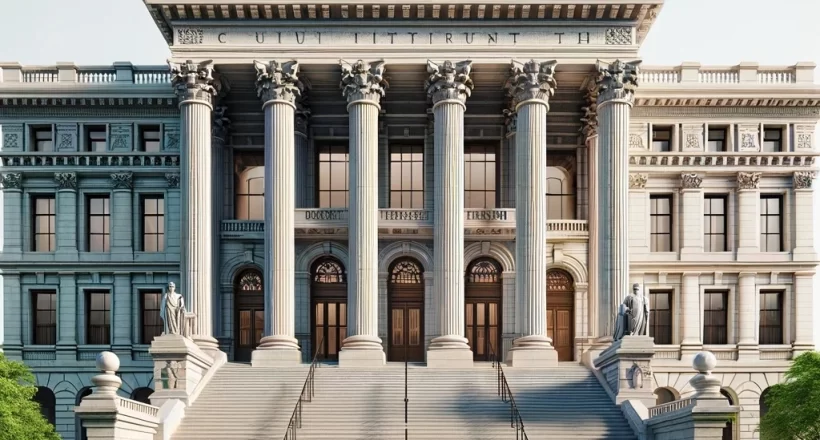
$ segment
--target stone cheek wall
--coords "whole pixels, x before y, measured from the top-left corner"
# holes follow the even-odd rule
[[[619,362],[614,362],[602,368],[601,372],[608,385],[610,389],[613,393],[617,393],[619,382]]]

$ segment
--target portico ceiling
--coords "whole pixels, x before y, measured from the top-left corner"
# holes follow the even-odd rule
[[[222,0],[215,2],[204,0],[144,0],[151,14],[169,45],[173,44],[172,23],[183,21],[209,21],[218,22],[244,20],[255,22],[266,20],[283,20],[320,23],[324,21],[351,20],[407,21],[430,20],[498,22],[505,20],[524,20],[549,22],[559,20],[572,20],[581,22],[612,21],[630,22],[636,26],[637,44],[642,43],[665,0],[643,0],[628,2],[617,0],[554,0],[547,3],[520,1],[473,2],[469,0],[452,0],[441,2],[426,0],[398,3],[391,1],[372,1],[352,2],[345,0],[327,0],[307,3],[266,0],[245,1],[235,0]]]

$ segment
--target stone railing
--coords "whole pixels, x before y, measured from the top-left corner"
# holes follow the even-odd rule
[[[55,66],[23,66],[18,63],[0,63],[0,83],[69,83],[92,84],[114,84],[118,83],[145,84],[170,84],[171,75],[168,66],[135,66],[127,62],[118,62],[108,66],[77,66],[72,63],[59,63]]]
[[[759,354],[760,360],[788,360],[792,358],[792,347],[788,345],[784,345],[780,346],[759,346]]]
[[[189,337],[193,335],[196,323],[196,314],[192,312],[185,311],[184,316],[183,336]]]
[[[693,406],[697,401],[693,398],[689,398],[675,401],[649,408],[649,418],[664,414],[676,411]]]
[[[696,167],[700,166],[719,167],[814,167],[818,153],[694,153],[668,152],[670,153],[631,153],[629,159],[629,165],[643,166]]]
[[[547,230],[548,238],[557,237],[587,237],[589,233],[588,221],[584,220],[547,220]]]
[[[127,167],[180,167],[180,157],[178,153],[111,153],[83,152],[59,153],[25,152],[11,153],[2,152],[0,156],[0,166],[5,167],[114,167],[118,168]]]
[[[761,66],[756,63],[744,63],[734,66],[702,66],[697,63],[685,63],[679,66],[642,66],[639,75],[639,80],[644,86],[665,85],[684,83],[715,85],[761,84],[772,85],[813,84],[815,63],[800,63],[790,66]]]
[[[122,409],[132,411],[147,415],[153,417],[158,417],[159,408],[155,406],[150,405],[140,402],[129,399],[118,397],[116,401],[118,409]]]
[[[399,222],[411,221],[416,222],[428,222],[432,221],[432,211],[426,210],[400,209],[380,209],[380,220],[390,222],[394,221]]]
[[[220,232],[237,233],[259,233],[264,232],[264,221],[260,220],[222,220]]]

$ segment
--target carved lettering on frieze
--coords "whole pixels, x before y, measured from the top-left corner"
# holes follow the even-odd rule
[[[2,175],[2,185],[4,189],[20,189],[22,186],[22,173],[7,173]]]
[[[698,174],[694,173],[685,173],[681,175],[681,187],[685,189],[695,189],[700,188],[703,180]]]
[[[180,180],[180,175],[177,173],[166,173],[165,176],[167,183],[169,188],[179,188]]]
[[[77,186],[77,178],[76,173],[65,172],[67,173],[55,173],[54,176],[55,181],[58,185],[58,189],[65,190],[76,190]]]
[[[758,189],[762,173],[758,172],[739,172],[737,175],[737,185],[738,189],[745,190]]]
[[[815,173],[810,171],[798,171],[793,174],[793,189],[812,189],[813,180],[815,177]]]
[[[629,173],[629,185],[630,189],[645,189],[648,179],[648,175],[644,173]]]

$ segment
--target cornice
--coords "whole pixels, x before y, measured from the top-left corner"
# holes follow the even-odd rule
[[[635,107],[680,107],[689,106],[712,107],[820,107],[820,87],[810,86],[803,87],[787,86],[781,86],[776,88],[759,85],[755,87],[730,88],[721,86],[711,87],[707,85],[685,86],[654,88],[650,85],[643,85],[635,94]]]
[[[820,107],[762,107],[728,106],[719,107],[709,106],[656,106],[636,105],[633,109],[631,114],[633,121],[639,118],[668,117],[728,117],[732,118],[743,117],[800,117],[815,118],[820,117]]]

